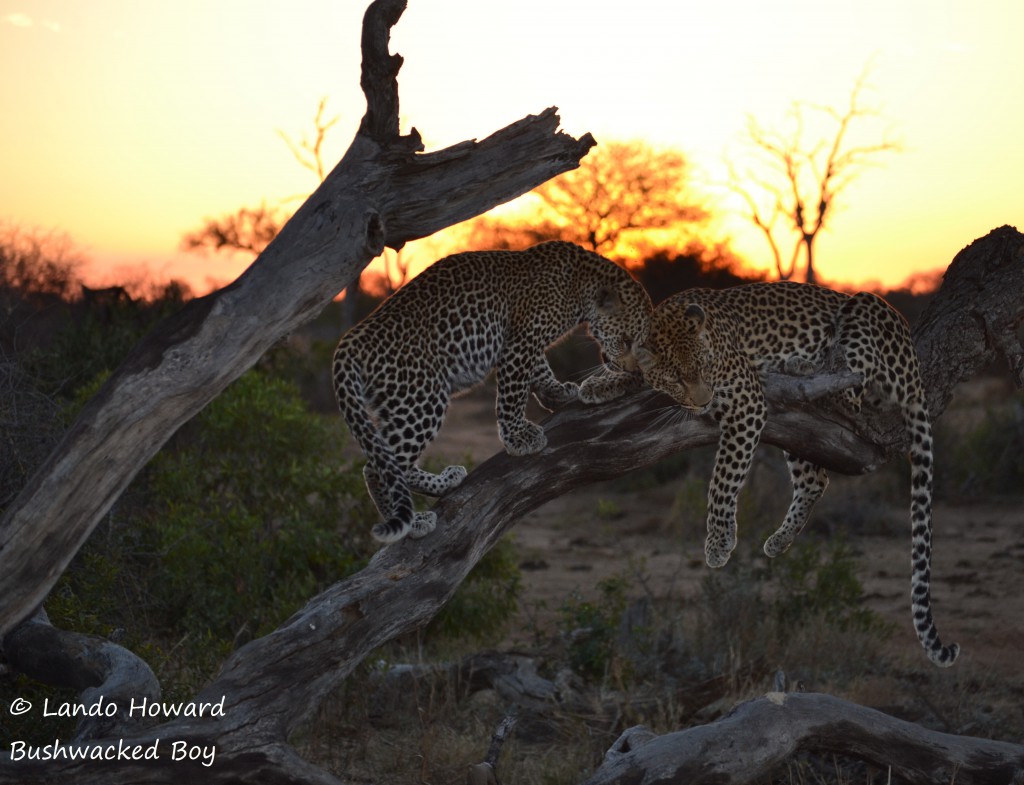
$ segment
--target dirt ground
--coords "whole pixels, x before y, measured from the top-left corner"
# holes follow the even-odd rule
[[[672,536],[671,517],[682,514],[675,503],[678,488],[671,482],[642,492],[617,493],[606,484],[588,486],[546,504],[521,520],[513,530],[522,558],[524,623],[510,634],[507,646],[527,638],[526,625],[540,600],[548,604],[548,615],[574,590],[595,597],[598,581],[642,561],[646,589],[659,597],[695,597],[708,569],[703,562],[702,520],[686,525],[687,537]],[[954,669],[964,678],[1007,679],[1019,685],[1024,665],[1024,512],[1018,500],[961,506],[939,503],[934,508],[933,611],[944,641],[960,643],[962,655]],[[868,529],[873,533],[847,536],[858,557],[865,605],[895,624],[896,632],[887,645],[896,661],[924,660],[913,631],[909,603],[909,487],[907,502],[886,512],[886,524]],[[468,454],[479,463],[500,449],[494,418],[493,388],[484,387],[454,401],[444,427],[427,454],[458,463]],[[969,419],[978,406],[975,397],[988,401],[990,394],[981,383],[961,392],[946,414]],[[808,527],[829,526],[826,500],[833,494],[843,494],[842,483],[850,478],[835,477],[825,497],[814,512]],[[532,417],[539,421],[544,413],[539,409]],[[856,487],[846,495],[856,499]]]

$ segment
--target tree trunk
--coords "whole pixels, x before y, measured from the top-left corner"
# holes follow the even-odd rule
[[[1018,783],[1024,779],[1024,745],[951,735],[931,730],[828,695],[774,692],[740,705],[724,718],[712,724],[658,736],[639,726],[625,731],[608,752],[601,767],[585,781],[585,785],[684,783],[691,785],[743,785],[763,782],[765,774],[801,750],[837,754],[864,760],[911,785],[954,783],[961,785],[988,785]]]
[[[404,0],[376,0],[363,20],[363,85],[369,105],[359,132],[341,163],[238,282],[190,304],[143,340],[95,398],[0,521],[0,621],[8,660],[25,663],[24,654],[53,654],[48,668],[79,668],[75,646],[65,646],[59,631],[18,629],[40,603],[105,510],[167,438],[280,337],[314,315],[386,245],[394,247],[490,208],[575,165],[594,141],[559,134],[554,110],[523,119],[479,143],[466,142],[437,153],[419,156],[419,135],[398,136],[396,75],[402,59],[388,54],[389,31],[404,10]],[[380,550],[364,570],[313,598],[277,630],[234,651],[215,680],[194,699],[209,708],[202,717],[180,717],[149,728],[119,726],[116,734],[61,746],[56,760],[26,760],[7,750],[0,757],[0,783],[99,782],[181,782],[336,783],[334,776],[298,757],[286,738],[363,658],[389,639],[427,624],[483,555],[522,515],[574,487],[618,475],[684,449],[716,441],[718,431],[708,418],[681,422],[669,428],[651,428],[652,412],[665,402],[648,391],[602,408],[568,407],[547,420],[548,448],[528,457],[493,456],[437,504],[438,529],[423,540],[405,540]],[[1006,226],[974,244],[954,260],[944,286],[960,287],[956,298],[938,297],[916,336],[935,417],[940,414],[954,384],[1002,352],[1019,373],[1022,354],[1014,332],[1024,316],[1024,237]],[[850,383],[843,376],[809,380],[775,377],[769,389],[773,409],[763,438],[841,472],[866,472],[906,447],[903,433],[885,414],[852,422],[805,403],[823,388]],[[942,337],[966,313],[986,326],[950,342]],[[114,669],[131,668],[144,694],[145,669],[114,651]],[[213,765],[173,758],[183,748],[215,754]],[[71,752],[108,759],[68,759]]]

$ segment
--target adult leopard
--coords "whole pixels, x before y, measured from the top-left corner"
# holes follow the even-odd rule
[[[334,387],[340,410],[367,459],[363,474],[369,492],[384,520],[372,528],[373,537],[382,542],[424,536],[436,527],[434,512],[414,512],[411,492],[438,497],[467,477],[463,466],[449,466],[437,475],[416,466],[424,447],[438,434],[452,395],[477,384],[496,368],[497,387],[496,408],[499,436],[509,454],[519,456],[541,451],[548,443],[542,428],[525,417],[530,391],[548,409],[580,399],[577,384],[556,380],[544,350],[584,322],[614,368],[593,384],[595,399],[606,400],[643,385],[631,350],[646,337],[652,306],[646,291],[625,270],[604,257],[567,242],[554,241],[520,251],[480,251],[459,253],[439,260],[401,288],[341,339],[333,358]]]
[[[912,551],[912,609],[916,632],[932,663],[947,667],[957,659],[958,645],[942,646],[930,610],[930,572],[932,525],[933,444],[931,426],[917,358],[905,319],[879,296],[862,292],[852,296],[810,284],[778,282],[743,285],[722,290],[694,289],[678,293],[657,306],[646,341],[635,352],[646,382],[671,396],[685,409],[700,414],[709,412],[720,425],[721,435],[708,495],[706,558],[710,567],[724,566],[735,546],[737,498],[765,424],[767,408],[760,375],[769,372],[804,373],[823,366],[834,351],[852,371],[862,374],[862,384],[843,392],[843,398],[856,413],[866,395],[870,405],[894,404],[900,408],[910,442]],[[763,545],[770,558],[787,551],[828,484],[825,469],[788,452],[786,458],[793,485],[793,499],[782,525]]]

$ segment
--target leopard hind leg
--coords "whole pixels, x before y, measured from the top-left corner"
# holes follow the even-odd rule
[[[426,446],[436,437],[444,420],[450,400],[450,392],[439,385],[431,390],[421,403],[413,408],[411,420],[395,429],[402,431],[402,446],[399,458],[407,465],[406,476],[412,492],[433,497],[438,497],[461,484],[469,472],[462,465],[449,465],[438,473],[428,471],[416,464]]]
[[[413,466],[408,470],[407,475],[411,490],[416,493],[428,496],[437,497],[441,496],[447,491],[459,486],[468,475],[466,468],[460,465],[450,465],[438,473],[431,473],[418,466]]]
[[[793,490],[792,500],[782,525],[765,542],[763,548],[767,557],[775,557],[787,551],[806,524],[813,505],[821,498],[829,482],[828,474],[823,468],[809,461],[798,457],[787,451],[785,456],[791,479]]]
[[[382,427],[382,437],[387,444],[392,445],[398,462],[403,470],[407,485],[412,493],[438,497],[461,484],[468,474],[464,466],[450,465],[438,473],[429,472],[418,465],[418,461],[426,447],[436,436],[443,422],[450,399],[449,391],[442,384],[425,391],[418,391],[415,404],[396,409],[388,423]],[[430,533],[436,526],[436,513],[429,511],[414,512],[410,537],[418,538]]]
[[[405,468],[375,425],[373,415],[368,405],[363,377],[356,365],[338,352],[335,357],[334,369],[334,383],[337,403],[350,431],[362,449],[367,460],[364,470],[364,478],[370,496],[384,520],[374,526],[371,531],[373,538],[385,543],[394,542],[413,532],[417,521]]]

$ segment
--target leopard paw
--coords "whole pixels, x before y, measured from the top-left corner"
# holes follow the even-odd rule
[[[731,555],[731,551],[726,549],[716,548],[711,548],[705,547],[706,558],[706,562],[710,568],[719,568],[725,566],[729,560]]]
[[[579,397],[582,402],[589,405],[593,405],[603,403],[617,396],[611,395],[607,383],[602,382],[600,376],[592,376],[585,380],[581,386]]]
[[[437,522],[437,518],[436,513],[428,511],[429,512],[416,512],[408,536],[412,539],[419,539],[426,536],[435,530]]]
[[[770,558],[776,557],[787,551],[791,546],[794,538],[782,536],[777,532],[768,537],[763,546],[764,553]]]
[[[522,456],[541,452],[547,446],[547,438],[542,428],[534,423],[527,421],[524,426],[514,431],[510,431],[506,429],[501,429],[500,436],[508,454],[515,456]]]
[[[784,361],[783,370],[788,375],[805,377],[814,375],[818,369],[813,362],[804,358],[796,356],[789,356]]]
[[[460,465],[453,465],[445,468],[440,474],[441,479],[444,485],[446,490],[450,490],[459,486],[465,480],[468,475],[466,468]]]
[[[708,534],[705,544],[706,563],[713,568],[723,567],[728,561],[736,545],[736,539],[735,532],[726,531],[718,532],[713,531]]]
[[[643,387],[643,378],[640,373],[607,371],[592,376],[585,380],[580,388],[580,401],[591,405],[604,403],[637,391]]]
[[[545,388],[538,388],[534,390],[534,394],[541,406],[550,411],[557,409],[579,400],[580,391],[578,385],[572,382],[567,382]]]

